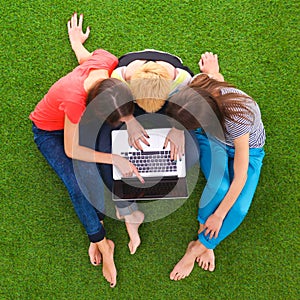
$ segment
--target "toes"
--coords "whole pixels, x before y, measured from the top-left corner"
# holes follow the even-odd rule
[[[134,247],[132,242],[129,242],[128,245],[129,251],[130,249],[130,254],[134,254],[136,251],[137,247]]]
[[[116,279],[112,280],[111,279],[110,286],[112,288],[114,288],[116,285]]]
[[[170,278],[171,280],[175,280],[175,276],[177,275],[177,272],[173,270],[170,274]]]
[[[128,247],[130,251],[130,254],[135,254],[135,253],[137,249],[140,244],[141,243],[138,243],[136,244],[131,241],[128,243]]]
[[[215,265],[214,264],[210,264],[208,270],[211,272],[213,272],[215,268]]]
[[[198,264],[200,268],[201,267],[203,270],[203,261],[201,259]]]

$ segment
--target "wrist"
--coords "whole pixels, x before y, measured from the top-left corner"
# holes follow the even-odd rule
[[[77,40],[75,41],[70,39],[70,43],[73,50],[81,47],[82,46],[84,45],[79,41]]]
[[[129,115],[129,116],[122,117],[120,120],[123,122],[125,122],[127,124],[131,121],[135,119],[133,115]]]
[[[215,211],[214,214],[216,216],[222,220],[223,221],[226,215],[226,214],[223,213],[218,211]]]
[[[207,74],[209,77],[218,81],[224,81],[224,78],[222,74],[218,72],[209,72],[211,73],[207,73]]]

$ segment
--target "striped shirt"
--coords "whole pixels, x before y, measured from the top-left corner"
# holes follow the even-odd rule
[[[260,148],[264,146],[265,141],[266,137],[264,128],[261,117],[261,113],[258,104],[254,100],[250,100],[245,102],[244,99],[241,99],[242,103],[246,106],[247,110],[241,106],[233,106],[231,109],[239,113],[231,117],[234,119],[232,120],[225,118],[225,127],[227,132],[225,132],[225,143],[229,146],[234,147],[234,140],[248,133],[249,133],[249,148]],[[222,95],[230,93],[234,93],[249,96],[238,89],[229,87],[230,88],[222,88],[220,91]],[[243,117],[240,116],[243,115]]]

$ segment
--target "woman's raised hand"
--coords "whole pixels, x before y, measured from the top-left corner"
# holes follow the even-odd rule
[[[78,21],[78,18],[77,13],[74,13],[71,18],[67,23],[69,39],[72,46],[73,45],[77,43],[84,44],[84,43],[87,39],[89,36],[90,31],[90,27],[87,27],[85,34],[82,30],[83,16],[83,14],[80,14],[79,19]]]
[[[113,154],[112,157],[112,162],[118,169],[123,177],[132,177],[134,173],[140,181],[142,183],[144,183],[144,179],[143,178],[139,173],[135,165],[134,165],[128,160],[118,155]]]

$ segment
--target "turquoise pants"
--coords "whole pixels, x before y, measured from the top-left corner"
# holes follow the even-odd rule
[[[200,150],[200,167],[207,181],[207,183],[200,198],[198,214],[198,220],[200,224],[204,224],[209,216],[214,213],[226,194],[233,179],[234,172],[233,167],[235,148],[226,146],[212,138],[208,138],[201,130],[197,130],[196,134]],[[214,249],[217,245],[237,228],[241,224],[247,213],[251,204],[259,179],[263,159],[265,154],[263,148],[251,148],[249,154],[249,164],[246,183],[240,195],[226,216],[220,229],[218,237],[210,239],[208,234],[206,237],[203,232],[198,235],[198,239],[203,245],[209,249]]]

